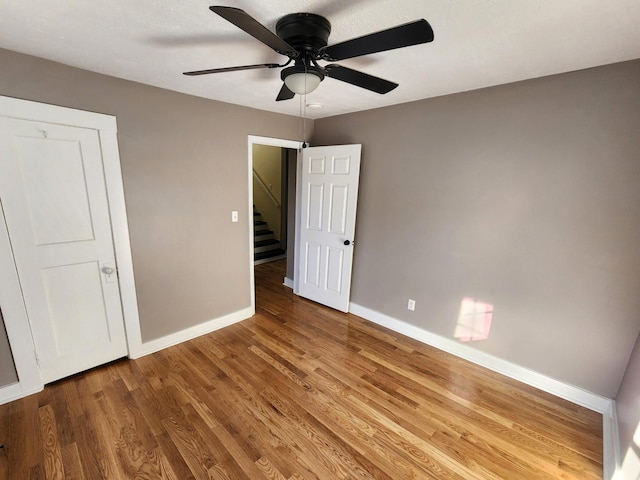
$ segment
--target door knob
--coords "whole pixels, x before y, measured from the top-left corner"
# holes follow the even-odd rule
[[[352,243],[348,240],[346,240],[343,242],[345,246],[348,246]]]
[[[105,275],[105,279],[106,283],[113,283],[115,282],[117,277],[116,270],[114,267],[108,266],[103,266],[101,270]]]

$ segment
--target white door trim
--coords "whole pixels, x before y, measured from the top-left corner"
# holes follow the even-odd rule
[[[114,248],[118,269],[122,306],[129,356],[134,358],[142,349],[141,334],[135,287],[131,249],[117,139],[117,124],[114,116],[79,110],[8,97],[0,96],[0,116],[19,119],[40,121],[65,125],[85,127],[98,130],[103,154],[105,179],[113,233]],[[4,318],[15,362],[20,376],[19,387],[14,384],[0,388],[0,404],[13,399],[16,391],[25,392],[23,396],[43,388],[39,373],[36,378],[28,372],[38,371],[33,351],[33,346],[25,351],[26,347],[24,333],[28,331],[28,340],[33,342],[25,312],[24,318]],[[0,228],[0,242],[5,241],[2,230],[6,227]]]
[[[248,137],[248,192],[248,218],[247,218],[249,230],[249,277],[250,301],[251,315],[255,314],[255,288],[254,265],[254,241],[253,206],[253,145],[263,145],[294,149],[299,151],[302,147],[302,142],[298,141],[250,135]],[[298,210],[296,207],[296,224],[295,229],[296,235],[294,255],[297,263],[297,255],[298,243],[297,238],[298,226]],[[298,205],[298,199],[296,193],[296,205]],[[294,272],[294,283],[297,276]],[[297,163],[300,164],[300,156]]]
[[[15,366],[19,381],[0,387],[0,405],[29,395],[42,390],[43,385],[35,355],[35,349],[14,261],[1,203],[0,204],[0,269],[3,273],[0,277],[0,305],[2,309],[6,330],[13,356]]]

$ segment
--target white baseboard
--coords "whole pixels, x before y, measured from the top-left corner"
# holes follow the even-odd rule
[[[571,385],[564,383],[529,369],[499,358],[448,338],[437,335],[416,326],[356,304],[350,303],[350,312],[363,318],[419,341],[507,376],[602,414],[606,413],[610,408],[612,400]]]
[[[294,284],[293,280],[285,276],[283,284],[284,285],[289,288],[292,289],[294,288]]]
[[[254,315],[256,310],[252,307],[251,307],[217,318],[161,338],[146,342],[142,344],[140,350],[130,355],[130,358],[135,359],[161,350],[198,337],[233,324],[246,319]]]
[[[281,260],[287,258],[287,254],[284,254],[280,255],[259,260],[254,261],[254,266],[257,266],[265,263],[269,263],[274,261]]]
[[[614,479],[618,468],[622,463],[620,448],[616,402],[612,400],[607,411],[603,413],[603,480],[610,480]]]
[[[129,357],[135,359],[161,350],[228,326],[251,317],[255,314],[255,310],[252,306],[247,308],[206,322],[173,334],[151,341],[142,344],[140,349],[135,352],[131,352]],[[42,391],[45,385],[41,384],[26,386],[18,382],[12,384],[0,387],[0,405],[14,401]]]
[[[18,382],[1,387],[0,388],[0,405],[2,405],[28,396],[39,392],[44,389],[44,385],[42,384],[25,388]]]

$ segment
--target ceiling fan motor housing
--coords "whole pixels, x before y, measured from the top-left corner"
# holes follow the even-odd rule
[[[287,43],[303,54],[307,54],[315,58],[319,58],[319,51],[323,48],[327,46],[328,40],[331,30],[331,24],[327,19],[319,15],[307,13],[296,13],[284,16],[276,23],[276,34]]]

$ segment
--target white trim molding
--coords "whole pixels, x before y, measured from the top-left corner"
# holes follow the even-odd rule
[[[603,479],[608,480],[614,479],[617,472],[622,463],[619,438],[618,422],[616,406],[616,402],[612,400],[606,412],[603,412]]]
[[[250,300],[250,307],[255,310],[255,282],[254,269],[255,265],[254,260],[254,231],[253,208],[253,145],[263,145],[300,150],[302,147],[302,142],[300,141],[258,136],[254,135],[248,135],[248,202],[247,217],[249,237],[248,239],[249,249],[249,278]],[[297,233],[298,229],[296,224],[295,230],[296,232],[296,259],[297,257]]]
[[[106,134],[101,131],[100,138],[104,159],[104,170],[111,220],[114,250],[118,272],[118,279],[120,290],[121,302],[126,333],[129,356],[133,356],[141,347],[141,331],[130,241],[130,237],[126,209],[122,175],[116,132]],[[114,129],[116,120],[113,116]],[[112,161],[105,161],[112,158]]]
[[[25,388],[25,381],[21,381],[0,387],[0,405],[2,405],[13,401],[18,400],[33,394],[40,392],[44,389],[44,384],[40,383],[39,385],[31,386],[31,388]]]
[[[227,315],[199,324],[176,333],[143,343],[135,356],[131,354],[130,358],[135,359],[154,353],[169,347],[176,345],[234,324],[249,318],[255,314],[255,310],[252,306],[248,308],[231,313]]]
[[[31,330],[13,257],[12,248],[4,219],[4,215],[1,202],[0,203],[0,306],[4,323],[12,354],[18,381],[0,387],[0,405],[24,397],[42,390],[44,386],[37,363]]]

